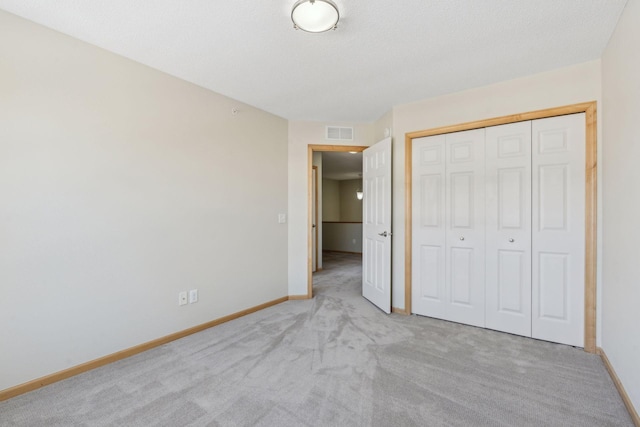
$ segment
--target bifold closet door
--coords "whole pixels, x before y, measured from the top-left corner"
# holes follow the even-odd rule
[[[486,167],[486,327],[492,329],[530,337],[531,333],[531,121],[486,128]]]
[[[485,323],[485,204],[484,196],[485,190],[485,129],[477,129],[446,135],[446,152],[447,156],[446,173],[446,232],[445,285],[448,299],[447,312],[447,320],[483,327]]]
[[[446,319],[445,263],[446,254],[445,223],[446,143],[446,135],[438,135],[413,140],[412,176],[412,309],[414,313],[442,319]]]
[[[414,313],[484,327],[484,262],[484,129],[468,131],[416,139],[413,146],[413,193],[412,224],[413,232],[412,255],[412,304]]]
[[[532,159],[533,228],[532,239],[532,335],[535,338],[582,347],[584,346],[585,244],[585,113],[537,120],[532,121],[533,148]]]

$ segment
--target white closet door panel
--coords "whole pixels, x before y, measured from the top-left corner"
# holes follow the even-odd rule
[[[533,230],[532,235],[532,337],[582,347],[584,343],[585,194],[585,114],[575,114],[566,116],[535,120],[532,124],[533,143],[532,164],[532,191],[534,204],[532,215]]]
[[[485,265],[484,248],[485,244],[484,197],[484,160],[485,128],[445,135],[446,159],[445,221],[446,231],[445,285],[447,301],[445,319],[453,321],[478,326],[485,326]]]
[[[446,319],[445,276],[445,261],[446,257],[445,234],[445,135],[414,139],[412,162],[412,203],[412,311],[418,314],[439,318]]]
[[[525,336],[531,336],[531,121],[486,128],[485,155],[486,177],[486,327],[497,330]]]

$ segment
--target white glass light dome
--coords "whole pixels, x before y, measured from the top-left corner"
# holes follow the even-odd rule
[[[298,0],[293,6],[291,14],[291,18],[294,24],[294,28],[314,33],[324,32],[337,27],[337,23],[339,19],[339,13],[336,5],[330,0]]]

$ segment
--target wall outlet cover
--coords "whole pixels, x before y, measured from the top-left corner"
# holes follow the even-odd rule
[[[178,304],[181,306],[187,304],[187,292],[185,291],[183,291],[179,293],[179,295]]]
[[[189,303],[192,304],[198,302],[198,290],[196,289],[194,289],[189,291]]]

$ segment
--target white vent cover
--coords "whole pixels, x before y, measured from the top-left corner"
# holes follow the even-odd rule
[[[344,127],[326,126],[326,140],[346,140],[353,141],[353,127]]]

